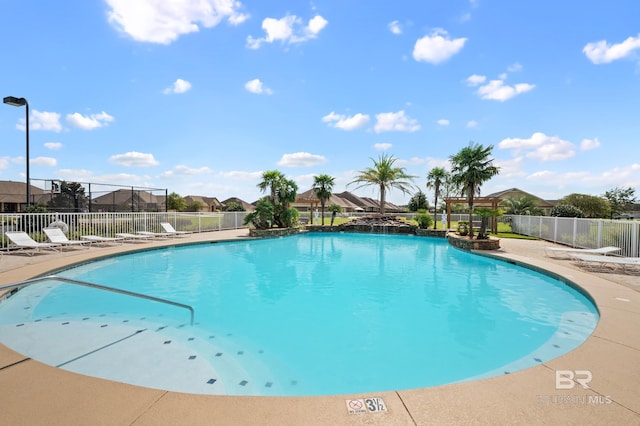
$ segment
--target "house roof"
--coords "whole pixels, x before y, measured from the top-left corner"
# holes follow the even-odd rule
[[[7,203],[26,203],[26,182],[0,181],[0,202]],[[36,203],[41,196],[50,194],[50,192],[34,186],[30,184],[30,193],[33,198],[34,196]]]
[[[343,192],[336,195],[342,198],[346,199],[357,206],[362,208],[366,210],[371,208],[378,209],[378,203],[376,202],[372,203],[371,201],[364,198],[358,196],[348,191]]]
[[[546,205],[551,207],[555,205],[555,201],[551,200],[545,200],[535,195],[522,190],[518,188],[511,188],[505,190],[493,193],[485,196],[485,197],[490,198],[498,198],[501,200],[508,198],[515,195],[520,195],[520,196],[524,195],[532,197],[542,202]]]
[[[396,205],[385,200],[385,210],[388,211],[402,211],[402,209]],[[362,199],[367,201],[371,204],[377,209],[379,208],[379,200],[376,200],[369,197],[361,197]]]
[[[222,203],[215,197],[210,197],[193,195],[189,195],[185,197],[184,196],[185,201],[190,202],[200,202],[206,206],[211,207],[218,208],[222,208]]]
[[[226,207],[228,203],[233,202],[240,204],[246,211],[253,211],[255,208],[255,206],[237,197],[231,197],[221,202]]]
[[[93,199],[91,203],[98,204],[105,204],[109,205],[127,203],[131,201],[132,197],[132,189],[119,189],[100,196]],[[133,197],[135,197],[136,201],[140,201],[151,204],[154,203],[161,203],[164,199],[164,195],[160,201],[158,197],[147,191],[133,189]]]
[[[341,207],[346,210],[355,210],[358,206],[358,205],[345,198],[340,196],[340,194],[332,194],[326,204],[327,205],[335,204]],[[309,188],[309,190],[297,195],[296,203],[307,202],[319,202],[314,190]]]

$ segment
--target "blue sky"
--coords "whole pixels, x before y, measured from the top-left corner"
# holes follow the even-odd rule
[[[482,186],[482,195],[514,186],[551,200],[576,192],[597,195],[615,187],[633,187],[640,196],[640,1],[616,0],[583,2],[486,0],[395,1],[333,0],[329,1],[131,0],[6,0],[1,2],[0,50],[4,53],[0,96],[26,97],[30,106],[30,175],[35,178],[156,187],[186,195],[214,196],[222,200],[235,195],[251,203],[262,195],[257,188],[262,171],[276,169],[298,182],[300,193],[310,188],[314,175],[325,173],[336,177],[335,193],[347,190],[377,199],[378,191],[347,186],[357,171],[371,166],[382,153],[392,154],[410,174],[416,175],[415,186],[425,191],[426,175],[435,166],[448,168],[448,158],[472,141],[494,147],[493,156],[502,173]],[[0,108],[0,180],[25,181],[24,109],[2,104]],[[410,197],[392,190],[388,200],[404,205]]]

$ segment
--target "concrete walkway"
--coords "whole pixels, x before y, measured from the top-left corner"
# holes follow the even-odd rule
[[[591,337],[577,349],[556,359],[519,372],[483,380],[431,388],[371,394],[316,397],[249,397],[194,395],[144,388],[84,376],[47,366],[0,345],[0,424],[14,425],[360,425],[503,424],[593,424],[640,425],[640,278],[626,275],[584,272],[567,260],[550,259],[544,256],[544,246],[552,244],[546,242],[502,239],[501,250],[492,253],[513,262],[547,270],[579,285],[593,297],[601,314],[600,322]],[[246,238],[249,233],[245,230],[195,234],[188,237],[156,241],[143,244],[131,244],[32,256],[5,254],[0,259],[0,284],[20,281],[66,265],[130,250],[194,242]],[[572,389],[556,390],[556,370],[587,370],[593,375],[588,390],[578,384]],[[359,399],[382,398],[386,411],[349,413],[347,405],[357,408]]]

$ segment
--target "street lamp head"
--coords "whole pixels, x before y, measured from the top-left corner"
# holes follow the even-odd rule
[[[25,98],[17,98],[12,96],[8,96],[3,98],[3,103],[8,104],[14,106],[23,106],[27,104],[27,102]]]
[[[24,98],[17,98],[12,96],[8,96],[3,98],[3,103],[6,104],[18,107],[22,106],[26,106],[25,112],[26,112],[25,122],[26,124],[25,128],[26,140],[26,207],[28,208],[30,205],[30,180],[29,157],[29,106],[27,100]]]

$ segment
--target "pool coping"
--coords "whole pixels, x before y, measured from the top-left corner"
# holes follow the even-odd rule
[[[538,269],[548,271],[576,284],[592,297],[600,313],[600,320],[592,335],[578,348],[562,356],[534,367],[497,377],[430,388],[380,393],[313,397],[252,397],[193,395],[139,387],[85,376],[47,366],[0,345],[0,389],[11,389],[0,397],[0,414],[9,424],[124,424],[137,425],[190,424],[374,424],[395,425],[436,424],[520,424],[543,423],[583,424],[610,423],[623,424],[640,423],[640,293],[596,274],[545,258],[540,244],[533,243],[525,250],[503,238],[502,249],[490,255]],[[68,264],[140,249],[140,245],[124,245],[79,251],[65,255],[49,254],[24,258],[23,264],[3,271],[0,283],[10,283],[33,277]],[[186,238],[151,242],[146,248],[247,238],[247,229],[193,235]],[[588,371],[593,375],[588,390],[575,383],[572,389],[556,389],[556,370],[578,371],[575,377],[580,378],[581,371]],[[368,411],[366,407],[350,415],[347,401],[357,408],[360,400],[377,397],[383,399],[387,410]]]

